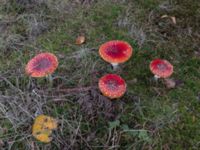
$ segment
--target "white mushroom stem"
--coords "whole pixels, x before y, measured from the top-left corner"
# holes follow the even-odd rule
[[[118,63],[111,63],[111,64],[113,68],[113,70],[117,70],[118,66]]]
[[[157,81],[160,77],[161,76],[155,75],[154,76],[155,81]]]
[[[49,81],[50,85],[51,88],[53,85],[53,79],[51,74],[50,73],[47,77]]]

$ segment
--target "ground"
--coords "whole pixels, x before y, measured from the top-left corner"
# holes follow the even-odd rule
[[[81,0],[3,0],[0,3],[0,106],[0,149],[38,150],[96,149],[161,149],[165,150],[178,149],[200,149],[200,31],[200,4],[198,0]],[[117,72],[113,71],[110,65],[102,60],[98,54],[98,49],[101,44],[114,39],[128,41],[134,49],[133,55],[129,61],[121,65]],[[48,52],[55,53],[59,60],[59,67],[53,75],[53,85],[50,84],[48,78],[35,79],[27,76],[24,69],[29,59],[41,52]],[[98,89],[98,79],[108,73],[117,73],[127,81],[127,92],[121,99],[111,101],[102,95]],[[56,118],[59,123],[58,129],[54,132],[52,142],[45,144],[38,141],[31,135],[32,125],[37,114],[45,114]],[[155,82],[149,68],[149,63],[156,58],[168,59],[174,66],[174,72],[171,78],[176,84],[175,88],[168,89],[162,79]],[[75,40],[79,35],[83,35],[87,38],[85,43],[81,45],[76,45]],[[176,17],[174,21],[169,17]]]

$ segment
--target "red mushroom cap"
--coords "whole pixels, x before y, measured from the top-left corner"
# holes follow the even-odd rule
[[[100,56],[106,61],[110,63],[123,63],[125,62],[131,57],[132,53],[132,48],[130,44],[124,41],[114,40],[112,41],[110,41],[105,43],[100,46],[99,51]]]
[[[153,60],[150,64],[150,69],[153,74],[158,76],[162,78],[166,78],[170,76],[171,76],[171,75],[173,72],[173,65],[171,64],[166,60],[158,59]]]
[[[30,60],[26,66],[25,70],[26,72],[26,74],[30,75],[32,77],[43,77],[49,74],[51,74],[55,71],[58,66],[58,62],[57,58],[54,54],[50,53],[40,53]]]
[[[99,88],[103,95],[108,97],[112,99],[117,98],[119,98],[124,95],[124,94],[126,90],[126,84],[124,80],[119,76],[115,74],[108,74],[100,78],[99,83]]]

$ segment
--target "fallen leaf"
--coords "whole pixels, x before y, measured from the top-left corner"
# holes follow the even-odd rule
[[[78,36],[76,40],[76,44],[79,45],[83,44],[85,41],[85,36]]]
[[[167,15],[162,15],[161,18],[167,18],[169,16]]]
[[[176,82],[172,79],[165,79],[164,82],[165,86],[169,89],[175,88],[176,86]]]
[[[176,17],[174,16],[169,17],[171,18],[173,23],[176,24]]]
[[[46,131],[40,132],[36,134],[36,133],[32,135],[36,138],[36,139],[42,142],[47,143],[51,142],[52,138],[50,136],[52,132],[53,131],[48,130]]]
[[[37,116],[34,122],[32,129],[32,135],[37,139],[42,142],[47,143],[51,141],[53,139],[51,138],[52,130],[53,130],[57,128],[57,122],[54,118],[44,115],[40,115],[38,116]]]

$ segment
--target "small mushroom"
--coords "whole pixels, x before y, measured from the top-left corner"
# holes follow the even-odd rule
[[[119,98],[123,96],[126,91],[126,84],[124,80],[125,79],[123,79],[119,76],[115,74],[108,74],[100,78],[98,85],[99,85],[99,88],[103,95],[109,97],[111,99]]]
[[[83,44],[84,43],[86,39],[85,36],[81,35],[83,36],[78,36],[76,40],[76,44],[79,45]]]
[[[173,65],[166,60],[160,59],[156,59],[152,61],[151,61],[150,65],[150,69],[153,74],[154,74],[154,78],[157,80],[159,78],[167,78],[171,76],[173,72]]]
[[[119,63],[123,63],[127,61],[131,56],[132,54],[132,50],[133,52],[131,45],[128,43],[124,41],[114,40],[110,41],[109,41],[101,45],[99,49],[99,53],[102,58],[107,62],[111,63],[111,66],[112,64],[114,70],[116,70]]]

